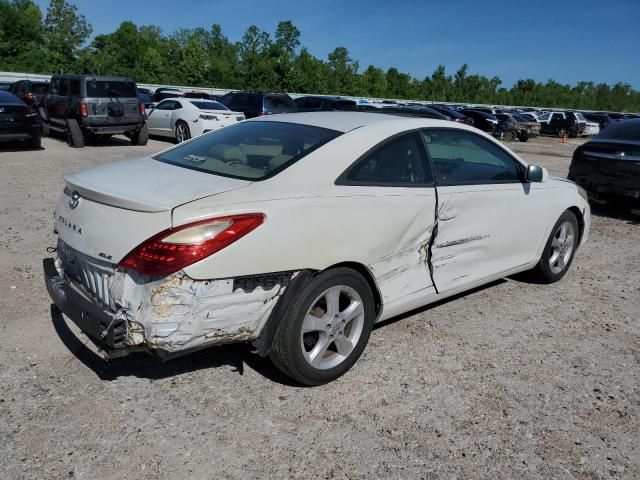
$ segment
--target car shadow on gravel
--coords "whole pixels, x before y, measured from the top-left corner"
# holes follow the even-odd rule
[[[444,299],[399,315],[374,324],[374,330],[385,327],[389,325],[405,319],[417,314],[425,312],[431,309],[466,297],[487,289],[506,283],[507,280],[503,279],[499,279],[494,281],[460,293]]]
[[[103,358],[95,351],[92,343],[87,337],[84,343],[69,327],[59,309],[52,303],[50,310],[53,326],[60,339],[70,352],[80,361],[89,368],[102,380],[111,381],[123,377],[134,377],[153,380],[158,380],[200,370],[230,366],[242,377],[246,366],[272,381],[289,386],[299,386],[279,371],[269,360],[251,352],[251,346],[247,344],[237,344],[212,347],[197,351],[163,362],[149,354],[143,353],[132,353],[125,357],[107,360]]]
[[[86,140],[85,144],[85,148],[96,147],[132,146],[131,142],[128,138],[121,136],[113,136],[108,138],[94,138]],[[61,143],[67,144],[66,138],[64,134],[57,132],[51,132],[48,136],[48,138]],[[74,148],[73,146],[68,148]]]
[[[624,221],[630,225],[640,225],[640,215],[633,214],[627,209],[613,205],[600,205],[591,203],[591,212],[593,216],[604,217]]]

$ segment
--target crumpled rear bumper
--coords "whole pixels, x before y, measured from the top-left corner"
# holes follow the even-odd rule
[[[115,271],[107,282],[108,297],[112,300],[107,304],[84,286],[69,279],[60,259],[47,258],[43,262],[46,287],[55,305],[84,332],[88,335],[107,357],[123,356],[133,351],[149,351],[164,359],[209,346],[257,340],[295,272],[288,272],[218,280],[193,280],[181,272],[159,279],[140,278],[133,272]],[[81,257],[74,257],[76,262],[82,262]]]
[[[99,346],[106,351],[112,350],[125,349],[126,320],[103,310],[90,300],[86,298],[71,287],[61,276],[56,268],[54,259],[46,257],[43,261],[44,278],[47,290],[55,305]]]

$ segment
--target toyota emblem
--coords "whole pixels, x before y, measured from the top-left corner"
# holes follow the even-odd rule
[[[70,198],[69,203],[70,209],[74,209],[78,206],[80,198],[80,194],[76,191],[73,191]]]

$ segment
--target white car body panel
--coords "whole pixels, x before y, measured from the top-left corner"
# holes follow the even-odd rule
[[[588,121],[587,120],[585,129],[583,132],[583,136],[591,136],[598,135],[600,132],[600,127],[599,123],[595,122]]]
[[[150,283],[118,268],[109,278],[110,302],[132,318],[127,345],[145,344],[168,353],[228,341],[255,340],[290,279],[303,270],[321,271],[342,263],[357,264],[371,274],[381,301],[379,321],[536,265],[555,221],[567,208],[574,208],[584,220],[583,243],[586,239],[590,221],[589,205],[572,182],[544,176],[543,182],[439,187],[357,186],[336,184],[336,179],[358,158],[383,140],[398,133],[423,128],[447,128],[471,131],[497,144],[492,137],[464,124],[419,118],[400,118],[368,113],[325,112],[278,115],[249,121],[279,121],[315,125],[347,132],[315,150],[270,179],[259,181],[237,180],[169,165],[150,158],[100,167],[66,177],[69,189],[77,190],[83,197],[75,209],[69,207],[69,192],[62,195],[56,214],[56,226],[61,242],[98,262],[107,257],[115,264],[135,246],[164,229],[205,219],[240,213],[264,213],[264,223],[237,242],[171,276]],[[236,288],[249,277],[253,288]],[[67,224],[81,226],[82,236]],[[515,153],[509,151],[514,158],[526,165]]]
[[[206,132],[218,129],[244,120],[244,114],[239,112],[233,112],[217,102],[210,101],[205,99],[189,98],[178,98],[165,99],[157,104],[147,115],[147,122],[150,134],[175,138],[175,130],[176,122],[182,121],[188,125],[191,137],[196,137]],[[178,102],[182,107],[175,110],[163,110],[162,105],[166,102]],[[208,108],[202,109],[197,107],[193,102],[222,106],[226,110]],[[205,119],[200,116],[209,116],[215,118]]]

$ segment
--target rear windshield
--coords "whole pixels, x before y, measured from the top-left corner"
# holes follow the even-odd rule
[[[271,95],[266,95],[264,98],[264,109],[269,112],[273,114],[291,112],[297,111],[296,105],[290,97],[282,95],[275,96]]]
[[[137,98],[137,93],[135,83],[131,82],[121,81],[88,80],[87,80],[86,86],[87,88],[87,97],[94,98],[103,98],[120,97]]]
[[[640,121],[636,120],[629,120],[613,124],[605,129],[594,138],[600,140],[613,140],[636,141],[640,141]]]
[[[154,157],[157,160],[195,170],[223,176],[248,180],[261,180],[275,175],[320,146],[339,136],[341,132],[312,126],[284,122],[252,121],[220,129],[197,138]]]
[[[229,109],[220,103],[212,101],[200,101],[190,100],[190,103],[199,109],[204,110],[222,110],[227,111]]]
[[[0,105],[26,105],[24,102],[14,95],[6,91],[0,90]]]

